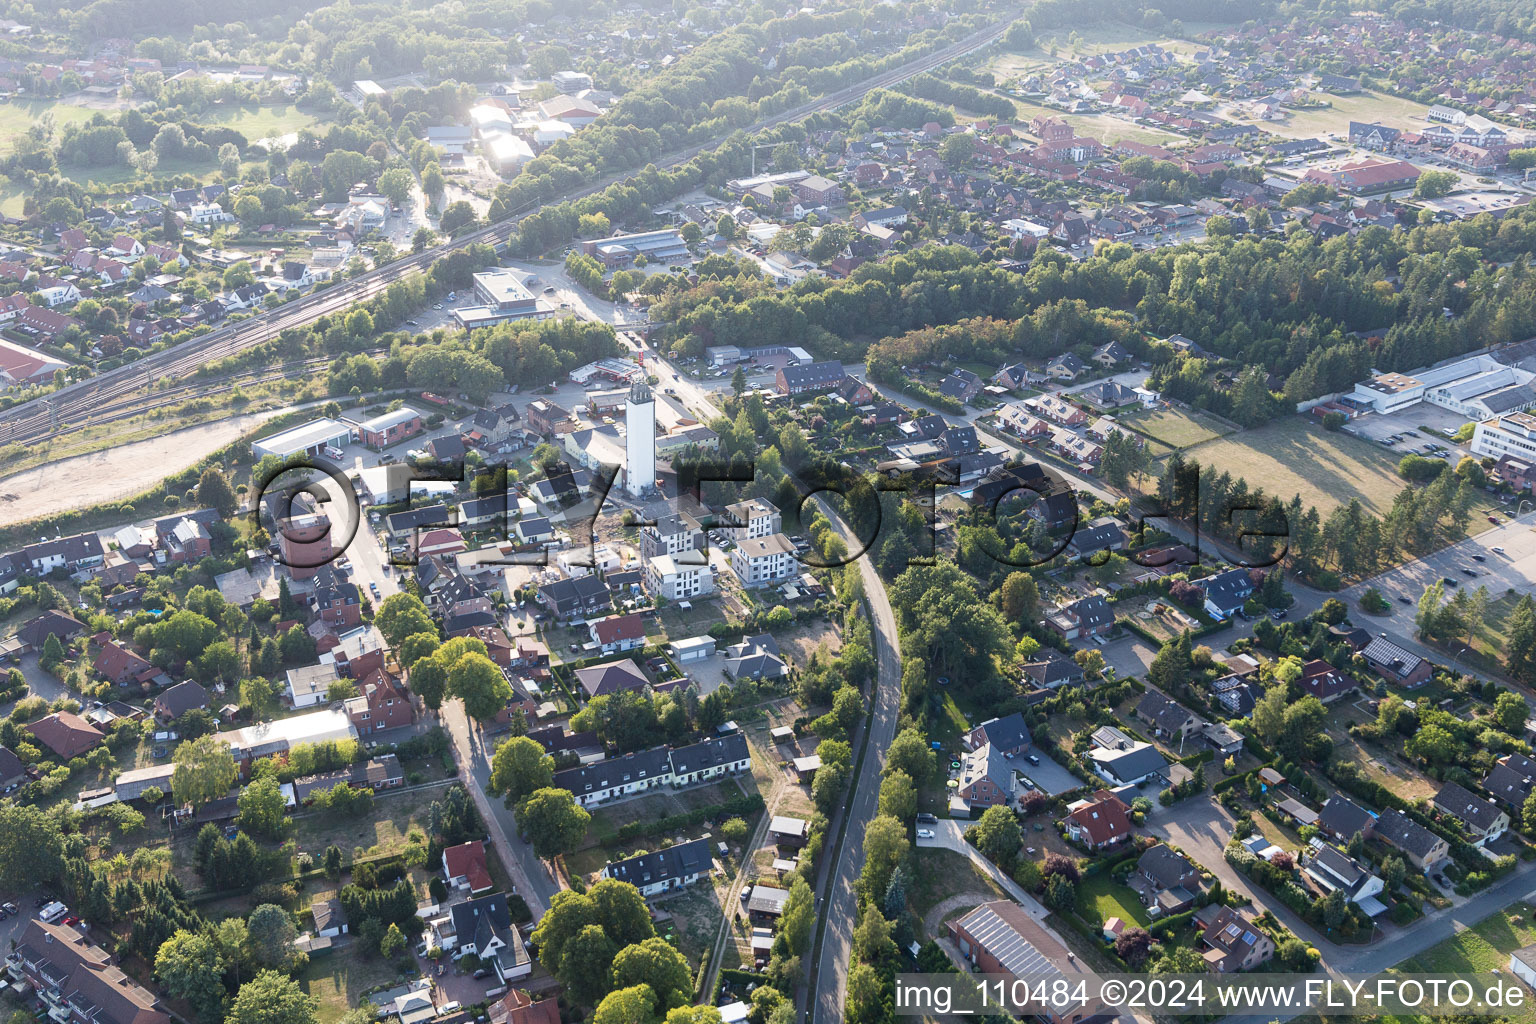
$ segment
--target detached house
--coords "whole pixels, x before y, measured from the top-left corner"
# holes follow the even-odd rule
[[[1500,838],[1510,827],[1510,816],[1491,801],[1475,794],[1457,783],[1445,783],[1434,799],[1434,805],[1439,811],[1462,824],[1469,840],[1473,845],[1481,847]]]
[[[115,685],[122,686],[146,682],[158,675],[160,670],[136,652],[113,640],[108,640],[102,646],[95,659],[93,667],[98,675]]]
[[[1119,798],[1107,790],[1100,789],[1094,792],[1091,798],[1077,802],[1067,815],[1066,824],[1068,837],[1095,850],[1115,845],[1125,840],[1132,834],[1133,828],[1126,806]]]
[[[414,720],[414,703],[400,680],[381,668],[376,668],[358,683],[359,695],[346,700],[344,707],[349,719],[361,735],[410,725]]]
[[[532,973],[532,960],[518,930],[512,922],[506,896],[500,892],[455,904],[447,918],[432,922],[432,932],[440,948],[450,950],[455,960],[472,954],[482,966],[489,966],[495,973],[497,981],[503,985]]]
[[[1215,574],[1199,582],[1205,593],[1204,608],[1207,613],[1219,620],[1226,620],[1240,610],[1255,588],[1247,570],[1239,568],[1233,568]]]
[[[1094,595],[1073,602],[1051,613],[1047,618],[1047,623],[1067,640],[1081,639],[1101,635],[1110,631],[1115,625],[1114,611],[1103,596]]]
[[[1218,973],[1233,973],[1254,969],[1271,959],[1276,950],[1274,941],[1241,911],[1223,905],[1213,905],[1203,909],[1196,919],[1205,926],[1200,938],[1205,950],[1203,957],[1209,970]]]
[[[1500,803],[1513,812],[1521,812],[1531,792],[1536,789],[1536,762],[1524,754],[1510,753],[1500,758],[1482,782],[1483,787]]]
[[[1396,809],[1384,810],[1378,817],[1374,830],[1377,837],[1404,853],[1414,867],[1426,872],[1449,858],[1449,846],[1447,841]]]
[[[444,849],[442,857],[444,879],[454,888],[466,890],[472,895],[489,892],[493,884],[489,873],[486,853],[483,841],[475,840]]]
[[[1128,878],[1127,884],[1137,891],[1150,916],[1165,916],[1183,911],[1191,905],[1202,889],[1201,878],[1198,870],[1188,858],[1160,842],[1149,849],[1138,859],[1135,872]]]
[[[1349,901],[1358,905],[1369,916],[1376,916],[1386,909],[1376,897],[1385,889],[1382,880],[1343,852],[1329,845],[1320,842],[1301,858],[1302,876],[1316,889],[1324,894],[1336,891],[1342,892]]]
[[[610,616],[589,623],[589,632],[592,639],[602,653],[606,654],[636,649],[645,646],[645,621],[639,612],[632,613]]]
[[[989,744],[1008,757],[1018,756],[1028,751],[1032,742],[1031,733],[1021,713],[1015,712],[1005,717],[991,719],[973,728],[961,738],[966,751],[974,751]]]
[[[971,809],[983,809],[996,805],[1009,806],[1013,801],[1016,789],[1015,777],[1011,761],[1002,751],[987,744],[964,755],[956,797]]]

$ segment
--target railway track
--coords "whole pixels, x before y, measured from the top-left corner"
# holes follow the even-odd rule
[[[240,353],[273,338],[284,329],[305,325],[327,314],[345,310],[382,292],[392,283],[425,271],[445,255],[478,244],[489,244],[502,251],[521,221],[549,204],[541,202],[525,206],[505,220],[359,276],[339,286],[326,289],[66,387],[47,396],[21,403],[0,412],[0,443],[43,443],[104,421],[99,414],[111,408],[123,409],[122,399],[149,391],[153,381],[165,377],[187,377],[207,363]],[[875,90],[896,85],[996,40],[1012,22],[1004,20],[938,51],[759,122],[743,130],[754,133],[847,105]],[[720,138],[682,150],[656,163],[659,168],[672,168],[725,140]],[[610,176],[565,195],[563,202],[590,196],[630,175]],[[137,399],[138,413],[162,406],[163,393],[150,392]]]

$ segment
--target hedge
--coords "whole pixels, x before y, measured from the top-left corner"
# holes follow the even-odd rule
[[[685,827],[699,824],[719,816],[740,816],[760,812],[767,807],[762,796],[758,794],[747,794],[718,804],[701,807],[685,813],[647,821],[630,822],[619,828],[615,837],[617,841],[622,842],[674,831]]]
[[[1161,919],[1149,927],[1149,934],[1160,940],[1170,938],[1176,930],[1195,918],[1198,907]]]

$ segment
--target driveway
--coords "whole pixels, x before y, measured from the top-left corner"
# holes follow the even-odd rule
[[[1146,831],[1180,848],[1198,865],[1212,872],[1221,882],[1224,888],[1246,894],[1258,908],[1269,910],[1300,938],[1326,950],[1325,957],[1330,966],[1336,966],[1333,955],[1340,947],[1322,936],[1266,890],[1252,884],[1225,859],[1224,849],[1232,834],[1234,822],[1230,815],[1207,793],[1181,801],[1168,808],[1160,808],[1147,824]]]
[[[1030,894],[1026,892],[1005,873],[967,842],[964,837],[964,827],[968,824],[951,819],[941,819],[937,824],[919,826],[934,833],[934,838],[917,838],[916,843],[917,847],[949,849],[966,857],[980,870],[1001,887],[1037,921],[1044,927],[1049,911]]]
[[[1017,772],[1030,780],[1038,788],[1050,796],[1055,796],[1081,787],[1085,784],[1070,772],[1044,753],[1033,750],[1030,755],[1039,759],[1039,765],[1031,763],[1026,759],[1015,759],[1015,767]]]

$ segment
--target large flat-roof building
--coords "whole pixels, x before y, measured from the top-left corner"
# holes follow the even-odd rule
[[[301,424],[265,438],[252,442],[252,452],[257,459],[270,454],[284,459],[295,455],[321,455],[326,448],[340,448],[350,443],[353,429],[347,424],[333,418],[321,418]]]
[[[630,265],[637,256],[643,255],[649,263],[660,263],[688,257],[689,250],[679,231],[673,227],[646,232],[616,235],[606,238],[589,240],[582,243],[584,253],[595,257],[607,267],[620,267]]]
[[[473,291],[480,304],[454,310],[454,316],[460,326],[466,329],[510,320],[545,319],[554,315],[554,309],[542,304],[524,285],[519,275],[514,271],[499,268],[473,274]]]
[[[1356,384],[1350,400],[1357,405],[1382,414],[1399,411],[1422,401],[1442,407],[1476,421],[1486,420],[1505,414],[1524,411],[1536,405],[1536,374],[1520,367],[1506,364],[1489,354],[1479,354],[1407,373],[1395,372],[1377,374]]]

